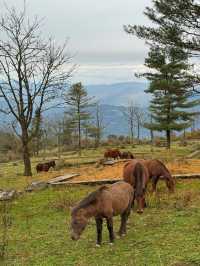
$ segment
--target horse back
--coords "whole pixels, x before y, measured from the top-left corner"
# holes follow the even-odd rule
[[[110,217],[121,214],[122,213],[129,207],[133,200],[133,187],[129,184],[123,181],[112,184],[113,185],[108,186],[105,190],[103,190],[99,199],[99,203],[97,207],[100,211],[106,217]]]
[[[160,161],[156,159],[151,159],[153,160],[147,160],[146,163],[149,173],[151,177],[155,176],[157,177],[164,176],[168,177],[166,176],[170,175],[170,172],[169,171],[164,164]]]
[[[123,171],[123,179],[126,183],[127,182],[133,186],[134,186],[135,180],[135,173],[139,171],[143,173],[140,173],[140,174],[143,178],[143,182],[144,182],[146,186],[147,181],[148,183],[149,178],[149,174],[148,170],[146,166],[143,162],[142,160],[134,159],[129,162],[125,164]]]

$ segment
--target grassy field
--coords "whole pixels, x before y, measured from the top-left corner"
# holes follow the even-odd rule
[[[70,238],[69,224],[70,222],[70,207],[90,191],[94,190],[94,187],[74,187],[55,190],[51,189],[40,192],[28,194],[10,203],[1,203],[1,218],[5,217],[8,222],[7,234],[8,242],[5,248],[5,259],[0,261],[0,265],[65,265],[88,266],[92,265],[96,266],[113,265],[157,266],[174,265],[179,262],[183,265],[200,265],[200,238],[199,234],[200,230],[200,183],[199,180],[179,181],[177,185],[177,189],[175,194],[169,196],[164,185],[160,185],[157,195],[152,196],[148,195],[148,206],[143,215],[138,215],[134,210],[131,214],[128,224],[128,232],[127,236],[121,239],[117,239],[113,246],[108,245],[108,235],[107,230],[104,226],[103,244],[101,248],[95,248],[95,241],[96,237],[94,220],[91,220],[80,241],[74,243]],[[5,234],[3,225],[1,220],[1,230],[0,236],[1,242]],[[115,231],[120,224],[117,216],[114,221]]]
[[[104,151],[108,148],[104,147],[100,147],[99,149],[95,149],[83,150],[80,158],[77,153],[71,152],[62,153],[59,159],[55,154],[50,152],[37,158],[32,158],[32,164],[33,176],[28,178],[23,176],[23,166],[22,161],[11,162],[7,163],[0,163],[0,189],[15,189],[22,190],[29,184],[33,181],[43,179],[43,174],[36,174],[35,166],[38,162],[42,162],[46,160],[53,159],[57,160],[58,167],[57,171],[51,172],[46,174],[45,178],[49,178],[60,175],[64,174],[66,169],[70,169],[70,167],[74,167],[79,168],[81,164],[97,160],[103,157]],[[138,158],[157,158],[161,159],[166,162],[175,160],[180,159],[184,159],[187,155],[191,153],[194,148],[193,143],[189,143],[188,147],[182,147],[175,143],[174,143],[170,151],[163,148],[154,147],[152,153],[150,145],[136,145],[133,147],[129,145],[129,146],[118,147],[121,151],[125,150],[129,150]],[[61,163],[59,167],[59,162]]]
[[[103,244],[101,248],[95,248],[96,233],[94,221],[91,220],[80,241],[74,243],[70,238],[70,207],[88,193],[96,188],[88,186],[65,187],[57,189],[50,188],[41,192],[26,193],[11,202],[0,202],[0,265],[19,265],[52,266],[56,265],[91,266],[102,266],[106,265],[123,266],[127,265],[136,266],[165,266],[176,265],[180,266],[193,265],[200,265],[200,187],[200,180],[178,180],[175,195],[168,195],[165,185],[160,182],[157,195],[148,195],[148,207],[142,216],[133,211],[128,222],[128,235],[121,239],[117,239],[113,246],[108,245],[108,233],[105,225],[104,229]],[[0,173],[0,188],[13,188],[22,191],[30,182],[44,178],[43,174],[39,175],[33,172],[33,177],[22,177],[23,168],[22,161],[1,164]],[[162,158],[166,161],[182,159],[192,152],[194,146],[181,147],[174,145],[169,153],[163,148],[155,148],[153,153],[148,145],[138,146],[134,148],[126,147],[139,157],[147,157]],[[60,157],[64,164],[59,170],[46,174],[45,178],[49,178],[62,173],[72,165],[78,169],[82,163],[101,158],[105,148],[83,151],[81,158],[75,154],[65,153]],[[114,227],[116,232],[119,226],[119,217],[115,217]],[[33,169],[38,161],[44,160],[44,158],[32,158]]]

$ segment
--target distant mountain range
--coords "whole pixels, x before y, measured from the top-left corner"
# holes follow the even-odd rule
[[[104,137],[110,134],[123,135],[129,135],[128,124],[123,115],[123,111],[130,101],[138,104],[145,109],[147,108],[150,98],[150,96],[143,91],[148,87],[148,83],[132,82],[128,82],[126,83],[107,84],[95,85],[91,85],[85,86],[90,96],[95,96],[95,100],[99,100],[102,115],[103,119],[103,123],[105,126]],[[55,108],[50,110],[46,112],[45,116],[49,118],[54,118],[58,117],[61,118],[64,113],[65,108]],[[0,124],[5,124],[5,116],[0,113]],[[141,133],[143,137],[149,135],[148,131],[144,129]],[[7,121],[11,120],[8,117]]]
[[[121,105],[126,106],[128,105],[128,102],[132,101],[139,104],[143,107],[147,107],[150,100],[150,95],[149,95],[143,91],[148,88],[148,83],[146,82],[128,82],[126,83],[102,84],[100,85],[89,85],[85,86],[87,90],[89,95],[94,96],[95,96],[97,100],[99,100],[101,104],[107,104],[117,106]]]
[[[95,100],[99,100],[101,113],[103,118],[103,124],[105,125],[104,136],[112,134],[121,135],[128,135],[129,131],[128,124],[123,114],[126,108],[130,101],[140,105],[145,111],[149,104],[150,96],[143,91],[148,87],[148,83],[134,82],[128,82],[126,83],[103,84],[99,85],[90,85],[84,86],[87,90],[89,96],[95,96]],[[145,129],[142,129],[141,132],[142,137],[146,137],[149,136],[149,131]],[[55,109],[53,113],[61,114],[61,112],[64,113],[64,109],[60,108],[57,113]],[[92,114],[94,111],[92,108],[91,110]]]
[[[125,136],[129,135],[129,129],[127,120],[126,120],[124,115],[123,112],[126,111],[126,107],[124,106],[115,106],[113,105],[104,104],[100,105],[100,111],[102,115],[103,124],[105,127],[104,132],[104,136],[107,136],[111,134],[120,135],[125,135]],[[149,131],[143,128],[141,130],[141,137],[148,137],[150,136]],[[146,111],[146,108],[143,108],[144,111]],[[135,134],[136,136],[136,131]]]

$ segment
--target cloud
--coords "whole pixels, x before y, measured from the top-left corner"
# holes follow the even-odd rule
[[[134,81],[144,81],[143,79],[139,79],[135,77],[135,74],[140,74],[146,71],[147,69],[144,65],[140,64],[135,64],[137,65],[131,64],[85,64],[78,66],[74,73],[74,77],[71,79],[74,81],[81,81],[85,84],[108,84],[121,82]]]

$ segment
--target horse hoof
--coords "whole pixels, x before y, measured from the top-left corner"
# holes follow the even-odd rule
[[[109,245],[113,245],[113,242],[110,242]]]
[[[100,244],[96,244],[96,247],[101,247],[101,245]]]
[[[137,210],[138,215],[139,214],[142,214],[143,212],[143,210]]]
[[[124,232],[121,236],[121,237],[125,237],[126,235]]]

